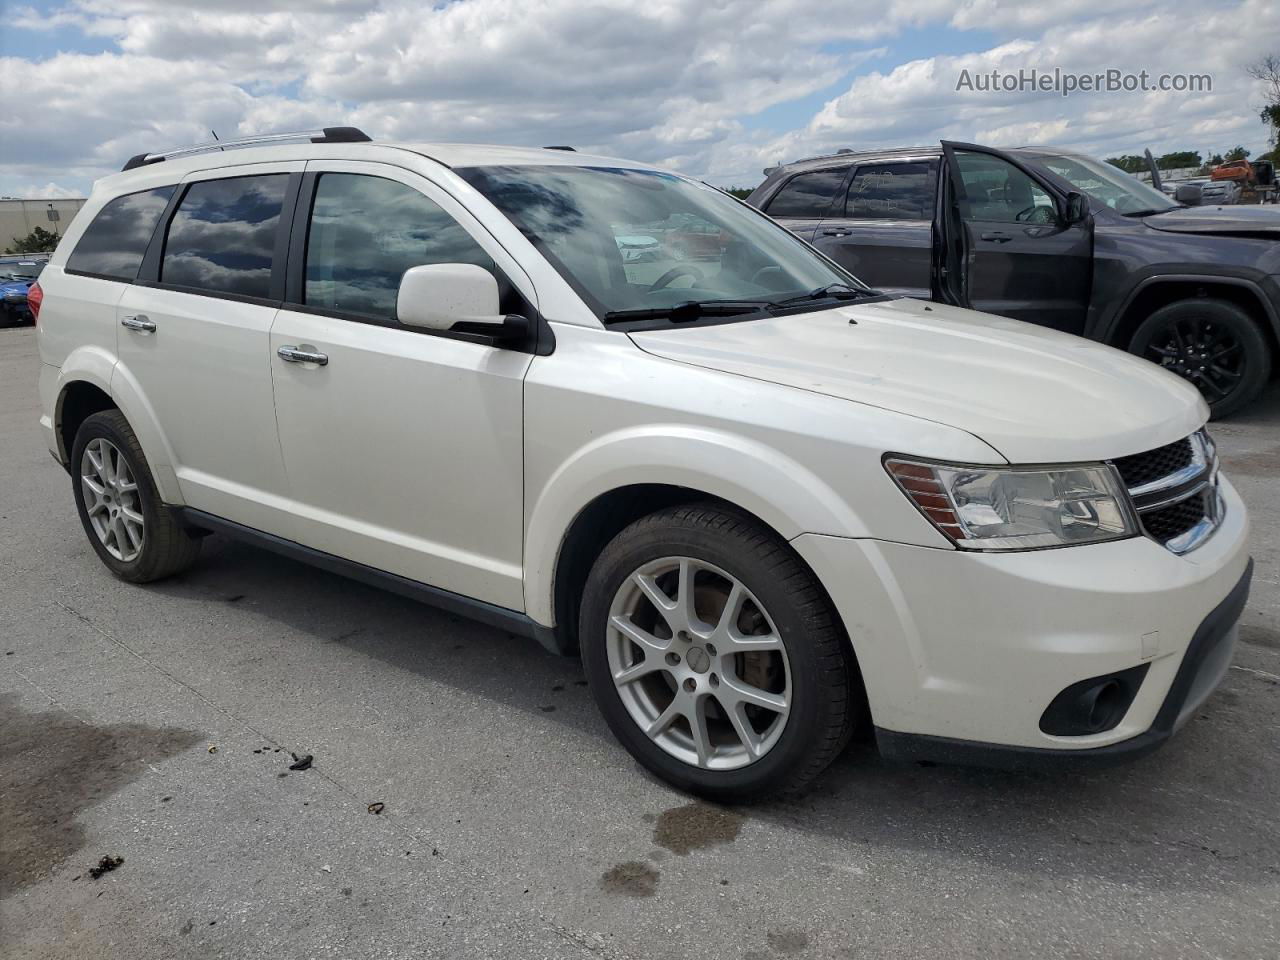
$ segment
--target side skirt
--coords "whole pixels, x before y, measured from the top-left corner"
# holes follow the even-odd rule
[[[212,531],[337,574],[404,596],[493,627],[536,640],[551,653],[566,656],[577,652],[565,648],[555,629],[537,623],[525,614],[439,588],[334,555],[189,507],[170,507],[183,525],[194,532]]]

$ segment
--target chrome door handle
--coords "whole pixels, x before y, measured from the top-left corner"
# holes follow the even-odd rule
[[[845,237],[851,235],[851,231],[840,229],[828,229],[822,231],[822,235],[834,237]]]
[[[279,357],[288,362],[297,363],[313,363],[324,367],[328,362],[328,355],[315,351],[302,349],[293,345],[283,345],[278,348],[277,353]]]
[[[128,329],[141,332],[155,332],[157,328],[155,322],[151,321],[144,315],[124,316],[121,321],[121,325]]]

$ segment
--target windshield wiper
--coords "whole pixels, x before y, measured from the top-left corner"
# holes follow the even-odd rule
[[[860,298],[871,295],[870,291],[860,290],[842,282],[837,282],[815,289],[806,293],[772,302],[772,306],[783,306],[801,303],[812,300],[833,299],[839,300]]]
[[[609,311],[602,317],[604,324],[651,319],[668,319],[674,323],[688,322],[706,316],[731,316],[761,311],[775,304],[770,300],[694,300],[679,303],[669,307],[628,309]]]

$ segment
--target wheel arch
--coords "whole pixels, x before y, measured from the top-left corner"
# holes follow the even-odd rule
[[[597,439],[568,460],[548,479],[529,507],[525,551],[526,612],[535,622],[555,630],[558,648],[567,653],[576,649],[576,609],[583,582],[596,556],[613,537],[635,519],[676,503],[713,500],[748,516],[785,541],[814,530],[860,535],[867,531],[846,500],[813,473],[784,454],[756,442],[719,431],[672,425],[663,425],[623,431]]]
[[[137,382],[106,350],[87,346],[68,355],[60,371],[54,408],[54,431],[61,461],[69,467],[75,433],[85,418],[102,409],[119,409],[137,436],[158,491],[165,503],[182,506],[183,500],[178,486],[171,447],[150,404],[146,400]]]
[[[1280,359],[1280,315],[1257,283],[1244,278],[1185,275],[1161,275],[1146,278],[1133,288],[1117,312],[1104,342],[1125,350],[1138,326],[1156,310],[1180,300],[1215,299],[1225,300],[1243,309],[1257,320],[1269,345],[1274,359]]]
[[[55,408],[55,431],[58,447],[58,457],[65,467],[72,469],[71,456],[76,434],[86,418],[98,412],[118,408],[109,393],[89,380],[77,379],[66,382],[60,389]]]

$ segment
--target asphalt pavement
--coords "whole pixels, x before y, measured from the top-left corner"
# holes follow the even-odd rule
[[[1280,388],[1250,412],[1213,427],[1225,466],[1253,512],[1255,580],[1233,669],[1196,718],[1162,751],[1128,766],[1087,774],[1027,775],[882,763],[867,745],[854,745],[805,799],[734,810],[699,804],[648,777],[608,735],[575,662],[547,655],[535,644],[222,538],[209,538],[199,565],[177,579],[141,588],[113,580],[88,546],[74,511],[69,477],[47,453],[38,431],[36,339],[29,328],[0,330],[0,862],[0,958],[24,958],[690,958],[1252,958],[1276,960],[1280,942]]]

